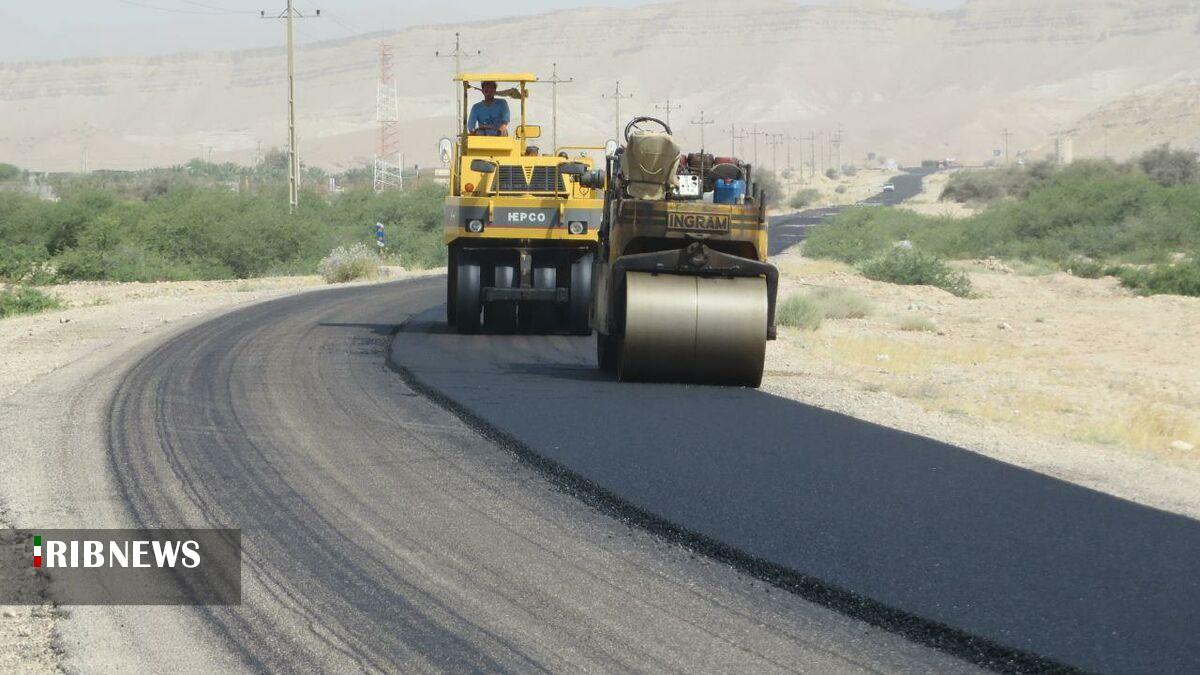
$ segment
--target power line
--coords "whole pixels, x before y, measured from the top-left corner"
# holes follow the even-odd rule
[[[461,45],[459,32],[455,32],[455,44],[454,49],[447,53],[440,51],[435,51],[435,57],[454,58],[455,78],[462,73],[461,58],[464,54],[472,55],[482,55],[481,50],[477,50],[472,54],[464,51]],[[463,109],[458,102],[459,91],[456,83],[454,100],[455,110],[455,116],[457,123],[455,134],[461,133],[464,128],[464,122],[462,118]]]
[[[673,110],[678,110],[682,108],[681,104],[672,105],[670,99],[668,98],[663,106],[655,105],[655,110],[660,110],[665,112],[665,121],[668,126],[670,125],[671,114]]]
[[[705,135],[705,127],[715,123],[714,120],[706,118],[702,109],[699,118],[690,121],[690,124],[700,126],[700,149],[702,153],[705,151],[705,143],[704,139]]]
[[[610,99],[614,100],[615,106],[614,129],[614,140],[619,144],[621,140],[620,127],[620,103],[622,99],[630,99],[634,96],[631,94],[621,94],[619,81],[617,81],[615,87],[614,92],[610,94],[602,94],[602,98]]]
[[[202,11],[176,8],[166,7],[139,2],[132,0],[117,0],[117,2],[131,6],[169,13],[195,15],[206,15],[211,16],[241,13],[230,10],[214,11]]]
[[[294,40],[293,28],[294,18],[311,18],[295,10],[293,0],[287,0],[286,10],[278,16],[270,16],[264,11],[260,11],[260,18],[286,18],[287,48],[288,111],[289,185],[289,211],[294,212],[298,206],[299,190],[299,163],[296,138],[295,111]],[[322,16],[318,8],[313,16],[318,17]]]
[[[552,73],[550,79],[540,80],[542,82],[551,84],[552,92],[552,138],[553,152],[557,153],[558,149],[557,134],[557,86],[561,83],[563,84],[574,83],[574,77],[560,78],[557,74],[557,66],[556,62],[552,62]]]
[[[184,3],[195,6],[217,11],[222,13],[233,14],[255,14],[254,10],[237,10],[219,6],[211,5],[193,0],[182,0]]]
[[[743,129],[741,134],[735,128],[735,126],[732,122],[729,130],[731,141],[731,152],[730,157],[737,158],[736,141],[748,138]]]

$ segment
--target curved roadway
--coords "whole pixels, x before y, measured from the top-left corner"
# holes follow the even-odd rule
[[[388,363],[387,350],[398,325],[438,305],[445,290],[440,278],[308,293],[249,307],[200,325],[165,342],[124,374],[108,407],[108,457],[126,507],[141,526],[242,527],[244,605],[200,610],[218,637],[214,650],[230,650],[247,668],[285,672],[630,670],[736,672],[956,672],[972,666],[791,593],[638,528],[605,498],[508,451],[523,449],[485,427],[483,435],[418,392]],[[577,407],[559,384],[601,391],[610,386],[574,361],[588,339],[526,337],[452,345],[434,333],[404,334],[425,339],[427,348],[466,348],[475,353],[439,352],[428,365],[474,388],[473,399],[521,405],[521,418],[554,421],[537,438],[562,447],[582,448],[628,472],[657,471],[654,454],[675,455],[674,445],[645,449],[645,460],[625,465],[591,430],[603,427],[689,426],[687,419],[598,419],[612,409]],[[456,366],[489,358],[514,348],[479,377]],[[648,390],[656,397],[688,399],[688,391]],[[745,393],[716,391],[706,397],[737,402]],[[711,495],[714,505],[740,498],[732,491]]]
[[[828,606],[991,668],[1034,671],[1076,669],[1105,672],[1200,672],[1200,522],[1142,506],[978,455],[963,449],[749,389],[616,382],[596,371],[591,339],[544,336],[463,336],[447,332],[437,309],[408,321],[392,344],[392,358],[414,380],[469,419],[646,526]]]

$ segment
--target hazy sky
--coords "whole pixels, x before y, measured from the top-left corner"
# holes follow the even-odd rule
[[[287,0],[42,0],[38,2],[0,1],[0,62],[80,57],[220,50],[274,45],[282,42],[282,32],[275,23],[259,20],[259,10],[278,13]],[[581,6],[628,6],[648,4],[645,0],[468,0],[464,1],[390,0],[295,0],[297,9],[306,12],[321,8],[323,19],[297,23],[298,38],[307,41],[336,38],[411,25],[524,14]],[[953,9],[966,0],[905,0],[912,6]],[[804,4],[817,4],[822,0],[796,0]]]

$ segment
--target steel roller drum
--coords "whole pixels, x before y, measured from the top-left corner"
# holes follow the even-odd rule
[[[632,272],[626,274],[626,299],[625,332],[620,356],[619,377],[623,380],[667,380],[751,386],[757,387],[761,381],[765,356],[768,308],[766,281],[759,277],[709,278],[694,276]]]

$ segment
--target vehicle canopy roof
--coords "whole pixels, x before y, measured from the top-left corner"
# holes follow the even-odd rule
[[[537,76],[532,73],[524,72],[510,73],[500,72],[494,72],[486,73],[460,73],[455,76],[454,81],[471,82],[483,82],[487,81],[504,82],[517,82],[521,83],[538,81]]]

